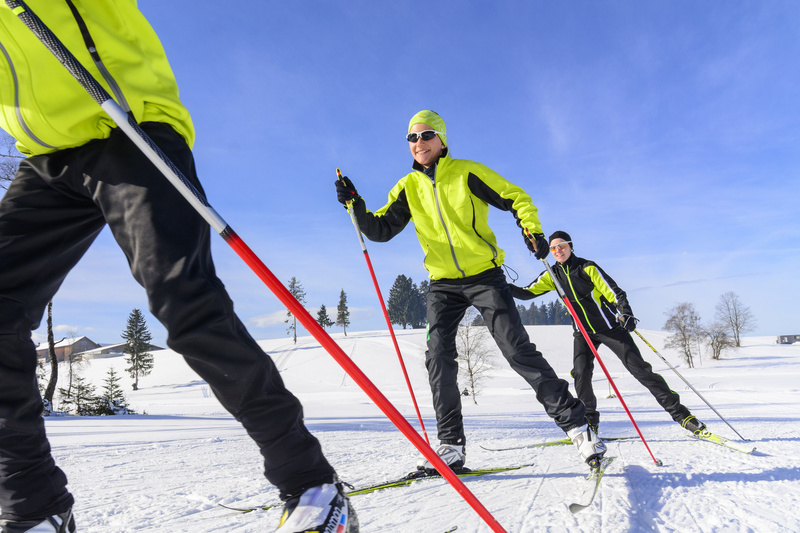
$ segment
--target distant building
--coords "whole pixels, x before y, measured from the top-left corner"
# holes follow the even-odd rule
[[[84,336],[77,338],[64,338],[55,343],[55,351],[58,362],[65,361],[67,357],[71,357],[75,360],[87,360],[96,358],[109,357],[123,354],[126,343],[121,343],[103,346]],[[39,344],[36,349],[38,357],[49,358],[49,348],[47,342]],[[153,345],[151,351],[162,350],[164,349]]]
[[[58,362],[65,361],[67,357],[73,357],[83,352],[101,347],[101,345],[91,340],[84,336],[76,338],[64,338],[55,343],[55,352]],[[37,355],[40,357],[49,358],[49,350],[48,343],[46,342],[37,346]]]
[[[800,335],[782,335],[777,337],[777,344],[792,344],[796,342],[800,342]]]

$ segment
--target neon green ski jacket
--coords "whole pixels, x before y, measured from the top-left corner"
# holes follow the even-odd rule
[[[194,140],[194,129],[190,115],[179,99],[177,83],[157,35],[137,7],[136,0],[72,0],[75,13],[67,0],[27,0],[27,4],[125,110],[131,112],[138,122],[160,122],[170,124],[192,147]],[[115,125],[111,119],[6,4],[1,3],[0,11],[0,126],[18,141],[16,146],[24,155],[36,155],[82,145],[91,140],[106,138]],[[91,46],[97,50],[94,58],[90,51]]]
[[[496,238],[488,223],[489,205],[513,213],[518,225],[534,233],[541,233],[537,209],[526,192],[483,164],[468,160],[452,159],[448,153],[438,160],[433,178],[426,175],[418,164],[414,165],[415,170],[401,179],[390,192],[387,204],[374,213],[367,210],[364,201],[360,199],[353,205],[362,233],[373,241],[386,242],[403,230],[409,221],[413,221],[418,238],[425,255],[424,264],[431,279],[456,279],[472,276],[503,264],[505,253],[498,247]]]

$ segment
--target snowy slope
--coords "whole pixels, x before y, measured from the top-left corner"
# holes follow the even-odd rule
[[[646,330],[643,334],[743,436],[753,439],[758,450],[751,456],[691,439],[624,370],[610,351],[599,352],[656,457],[665,464],[658,468],[639,439],[609,443],[609,454],[616,456],[593,506],[575,516],[566,507],[580,495],[579,481],[587,470],[571,446],[491,452],[479,446],[506,447],[563,437],[522,380],[501,360],[475,405],[465,397],[464,409],[468,441],[468,467],[535,463],[533,467],[464,482],[509,532],[555,531],[800,532],[800,473],[795,462],[800,453],[800,346],[775,345],[773,337],[745,338],[743,348],[728,352],[720,362],[706,360],[689,370],[671,350],[661,350],[666,333]],[[80,531],[239,532],[273,531],[279,517],[279,509],[242,515],[216,505],[260,505],[277,501],[277,492],[261,475],[261,459],[254,444],[211,395],[208,387],[173,351],[157,352],[154,373],[140,380],[140,391],[132,391],[127,377],[123,380],[128,401],[142,415],[125,417],[51,417],[46,423],[57,461],[69,477]],[[284,338],[260,343],[271,354],[288,385],[303,401],[308,425],[345,481],[357,486],[393,479],[411,469],[419,454],[311,337],[300,337],[296,345]],[[445,480],[426,480],[410,486],[352,498],[365,532],[443,532],[458,525],[458,533],[491,531]],[[333,334],[341,346],[415,427],[419,426],[390,336],[384,332]],[[424,365],[425,331],[397,330],[397,337],[431,441],[435,442],[435,425]],[[534,341],[561,376],[567,379],[571,364],[571,328],[564,326],[528,327]],[[736,435],[645,345],[642,353],[681,395],[684,403],[716,433],[735,439]],[[636,435],[617,398],[607,398],[608,384],[598,367],[594,384],[602,414],[601,436]],[[110,365],[123,375],[123,358],[93,360],[81,372],[99,388]]]

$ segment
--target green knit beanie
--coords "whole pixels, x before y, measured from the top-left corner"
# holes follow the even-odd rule
[[[447,146],[446,131],[446,126],[444,121],[439,114],[431,110],[422,110],[413,116],[409,122],[408,133],[415,124],[423,123],[429,125],[435,130],[439,132],[439,136],[444,146]]]

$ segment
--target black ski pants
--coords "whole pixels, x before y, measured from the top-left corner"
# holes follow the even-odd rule
[[[438,437],[442,443],[464,445],[465,441],[460,391],[457,382],[458,369],[456,341],[458,327],[469,307],[473,306],[480,312],[490,333],[510,365],[535,391],[537,400],[544,406],[546,412],[564,432],[586,423],[584,404],[570,394],[568,382],[557,377],[555,372],[530,339],[523,325],[502,269],[498,267],[464,279],[432,280],[427,298],[427,316],[429,331],[427,346],[426,363],[437,421]]]
[[[662,408],[672,416],[673,420],[680,422],[691,413],[681,404],[679,394],[671,390],[663,377],[653,372],[652,367],[642,356],[630,333],[621,328],[616,327],[603,333],[591,333],[589,336],[596,350],[602,344],[606,346],[619,358],[623,365],[637,381],[647,388]],[[586,418],[593,425],[599,423],[599,414],[597,410],[597,400],[592,387],[592,379],[594,367],[594,354],[581,333],[577,331],[574,336],[574,354],[572,375],[574,379],[576,392],[587,408]]]
[[[46,306],[68,274],[106,224],[126,256],[134,278],[145,289],[152,313],[168,331],[167,345],[184,356],[188,364],[207,382],[221,403],[240,422],[258,445],[264,458],[266,478],[285,496],[334,479],[334,471],[323,455],[318,441],[304,427],[301,404],[285,387],[273,361],[258,347],[234,312],[233,305],[221,281],[216,276],[210,250],[210,227],[121,131],[115,130],[108,139],[92,141],[80,147],[25,159],[0,203],[0,506],[3,518],[36,519],[66,510],[74,502],[66,487],[66,475],[54,464],[41,415],[43,406],[36,379],[36,353],[30,332],[38,327]],[[190,148],[167,124],[145,123],[142,128],[200,191]]]

